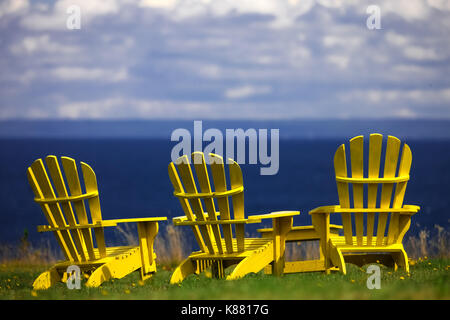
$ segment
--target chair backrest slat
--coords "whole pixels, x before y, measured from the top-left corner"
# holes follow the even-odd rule
[[[245,251],[245,233],[243,221],[245,217],[242,173],[238,164],[231,160],[229,165],[230,189],[227,188],[226,173],[223,158],[214,154],[209,154],[208,163],[213,179],[209,178],[207,165],[204,154],[196,151],[192,155],[192,162],[195,169],[197,179],[201,193],[197,189],[191,165],[187,160],[187,156],[181,157],[176,161],[169,164],[169,176],[174,188],[174,194],[178,197],[188,220],[194,222],[207,220],[215,223],[194,225],[192,227],[200,248],[204,252],[210,252],[208,246],[201,243],[206,239],[212,243],[215,250],[214,254],[227,254]],[[216,206],[219,210],[219,216],[216,216]],[[235,229],[235,239],[233,235],[233,225]],[[232,211],[229,200],[231,196],[232,206]],[[203,204],[208,214],[203,211]],[[241,221],[232,222],[236,219]],[[219,222],[225,220],[223,224]]]
[[[403,148],[400,162],[398,176],[404,176],[409,174],[412,162],[412,154],[409,147],[406,143]],[[400,218],[398,213],[392,213],[388,233],[388,245],[396,242],[398,236],[399,228],[399,218]],[[393,201],[392,208],[401,208],[403,204],[407,183],[407,180],[402,182],[399,182],[396,186]]]
[[[334,161],[335,172],[336,176],[347,176],[347,167],[345,151],[345,146],[343,143],[337,150],[335,154]],[[350,208],[349,187],[347,182],[343,182],[337,181],[337,186],[340,205],[343,208]],[[351,213],[342,213],[341,215],[344,232],[345,240],[347,244],[352,244],[353,240],[352,239],[352,228]]]
[[[56,156],[46,156],[46,163],[54,186],[56,190],[59,197],[68,197],[69,195],[67,191],[58,161]],[[71,234],[78,249],[77,252],[81,257],[82,261],[86,261],[87,259],[85,244],[80,230],[72,230]],[[70,202],[61,202],[60,205],[65,216],[69,226],[76,226],[77,224],[72,207]]]
[[[216,192],[223,192],[227,191],[226,179],[224,165],[222,157],[216,155],[210,154],[209,160],[214,183],[214,188]],[[222,218],[227,220],[231,219],[229,202],[228,197],[221,197],[217,199],[220,215]],[[233,245],[232,238],[233,240],[232,228],[231,224],[222,226],[223,230],[226,248],[228,253],[233,253]]]
[[[61,159],[68,185],[71,196],[78,196],[83,194],[76,164],[75,160],[71,158],[67,157],[61,157]],[[83,200],[77,200],[72,202],[78,219],[79,224],[89,224],[85,205]],[[89,229],[81,229],[81,233],[82,233],[88,254],[89,258],[92,260],[96,259],[94,251],[94,247],[91,230]]]
[[[231,188],[236,189],[243,186],[243,179],[242,172],[239,166],[236,162],[229,163],[230,180]],[[232,196],[232,200],[234,216],[235,219],[245,219],[244,200],[244,193],[239,193]],[[235,227],[235,231],[238,251],[244,251],[245,231],[245,226],[241,224],[237,224]]]
[[[36,198],[41,199],[44,197],[31,167],[29,167],[27,171],[27,175],[29,183],[31,187]],[[55,237],[63,252],[65,259],[71,261],[76,261],[70,253],[67,247],[65,238],[60,231],[53,231]],[[39,203],[40,206],[48,222],[51,227],[57,227],[57,224],[54,218],[49,206],[44,203]]]
[[[178,170],[184,185],[185,190],[189,193],[198,193],[195,183],[189,160],[185,155],[177,164]],[[189,202],[194,214],[199,221],[206,221],[206,216],[201,203],[200,199],[191,199]],[[200,228],[204,241],[210,253],[214,253],[215,251],[213,245],[212,238],[209,230],[206,225],[201,225]]]
[[[352,174],[352,178],[363,178],[363,136],[359,136],[350,140],[351,166]],[[357,242],[358,246],[363,244],[363,234],[364,226],[363,222],[364,214],[362,213],[354,213],[355,221],[355,227]],[[361,184],[354,184],[353,187],[353,196],[354,208],[363,208],[364,186]]]
[[[368,178],[379,178],[381,157],[382,147],[382,135],[378,134],[371,134],[369,140],[369,157]],[[368,192],[367,207],[370,208],[376,208],[377,204],[378,184],[369,184],[367,188]],[[367,244],[371,246],[374,233],[375,213],[367,213]]]
[[[401,141],[394,137],[388,135],[386,146],[382,178],[380,172],[383,136],[379,134],[370,134],[368,160],[364,160],[364,136],[359,136],[350,140],[351,178],[348,174],[345,150],[345,145],[341,145],[335,153],[334,162],[340,206],[344,208],[350,208],[349,186],[352,185],[353,195],[353,208],[358,209],[383,208],[398,208],[402,207],[412,159],[411,151],[408,145],[404,145],[398,171],[397,170]],[[377,223],[375,223],[375,212],[362,213],[357,211],[353,213],[341,213],[345,240],[347,245],[373,245],[382,246],[395,243],[401,235],[406,226],[403,226],[398,213],[382,212],[378,213]],[[367,178],[364,177],[364,163],[368,163]],[[367,185],[367,204],[364,203],[365,195],[364,185]],[[378,190],[380,184],[381,190],[378,205]],[[352,217],[354,217],[355,230],[352,229]],[[356,242],[352,239],[356,235]],[[373,240],[376,235],[376,244]],[[364,225],[365,215],[367,220]],[[363,241],[365,236],[367,241]]]
[[[35,179],[36,185],[34,186],[39,192],[43,198],[50,199],[56,199],[56,195],[53,189],[43,163],[42,159],[38,159],[30,167]],[[65,227],[67,225],[58,202],[51,203],[45,204],[43,205],[50,210],[43,210],[46,215],[49,223],[53,223],[57,227]],[[71,261],[80,261],[74,242],[69,231],[65,230],[60,231],[63,241],[62,249],[65,254],[67,259]]]
[[[177,171],[173,162],[170,162],[168,170],[170,179],[176,193],[184,193],[185,191],[178,175]],[[185,214],[189,221],[196,221],[196,217],[193,213],[188,199],[183,198],[179,197],[180,203]],[[206,246],[200,231],[199,226],[195,225],[192,228],[195,237],[200,249],[204,252],[208,250]]]
[[[98,191],[97,179],[94,170],[87,164],[81,161],[81,167],[83,174],[83,178],[85,185],[86,193]],[[99,195],[89,198],[88,201],[92,222],[95,223],[102,221],[101,209],[100,204]],[[98,250],[101,258],[106,256],[106,246],[104,238],[104,232],[103,228],[99,227],[94,229],[95,237]]]
[[[192,161],[194,165],[197,177],[200,187],[202,193],[211,193],[212,191],[209,177],[204,156],[204,154],[200,152],[194,152],[192,155]],[[208,220],[213,221],[217,221],[215,205],[213,199],[214,198],[205,198],[203,199],[208,215]],[[218,251],[220,254],[224,253],[224,249],[222,245],[222,240],[220,228],[218,225],[211,225],[211,229],[214,236],[215,243]]]
[[[388,136],[386,148],[386,154],[384,166],[384,173],[383,178],[390,178],[395,177],[397,167],[399,151],[401,142],[396,137]],[[383,183],[382,186],[380,204],[380,208],[389,208],[391,204],[392,194],[394,183]],[[380,213],[378,217],[377,240],[377,245],[379,246],[383,245],[385,234],[386,227],[387,223],[388,213]]]
[[[51,227],[55,228],[78,227],[73,229],[59,230],[54,232],[58,242],[66,257],[70,261],[85,261],[94,260],[106,256],[106,249],[103,228],[99,227],[91,228],[85,204],[86,199],[93,224],[102,221],[97,182],[95,174],[91,167],[85,163],[81,162],[86,194],[82,190],[82,186],[75,160],[68,157],[61,157],[62,167],[56,156],[50,155],[45,158],[47,170],[41,158],[37,160],[28,168],[28,179],[36,197],[35,201],[39,203]],[[95,251],[91,229],[94,229],[96,242],[99,255]],[[77,228],[88,225],[90,227]]]

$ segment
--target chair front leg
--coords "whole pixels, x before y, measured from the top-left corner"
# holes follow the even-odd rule
[[[293,216],[288,216],[286,217],[278,217],[273,219],[273,233],[274,245],[273,243],[274,251],[273,249],[274,258],[272,270],[272,274],[276,276],[280,276],[283,274],[285,265],[285,246],[287,233],[291,230],[293,223]]]
[[[319,213],[312,213],[311,216],[313,225],[320,238],[319,243],[320,241],[320,259],[324,259],[324,265],[325,271],[328,275],[330,272],[330,268],[333,266],[331,262],[330,246],[329,242],[330,238],[329,218],[329,214]]]
[[[140,248],[142,265],[141,270],[141,279],[144,280],[152,276],[155,271],[156,273],[156,264],[154,260],[155,256],[153,246],[154,240],[158,232],[158,222],[151,221],[149,222],[138,222],[138,228],[139,244]]]

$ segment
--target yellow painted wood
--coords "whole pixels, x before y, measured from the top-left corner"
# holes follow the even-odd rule
[[[174,163],[170,162],[168,169],[169,177],[176,193],[183,193],[184,189],[175,167]],[[188,200],[182,197],[178,198],[181,205],[186,216],[186,219],[190,221],[195,221],[197,220],[195,216],[192,211],[192,209]],[[199,246],[202,251],[206,251],[207,249],[198,225],[192,225],[192,229],[194,233],[195,238]],[[182,159],[181,161],[187,161]]]
[[[197,187],[196,187],[192,171],[187,156],[184,156],[181,161],[179,161],[177,166],[180,174],[181,179],[183,182],[184,187],[187,192],[193,194],[197,194]],[[202,221],[206,221],[206,217],[201,203],[200,198],[194,198],[190,199],[189,203],[196,218],[196,220]],[[204,242],[206,245],[210,253],[214,253],[213,245],[211,237],[210,230],[204,225],[199,225],[199,228],[203,237]]]
[[[207,170],[205,158],[203,153],[199,152],[194,152],[192,155],[192,160],[194,164],[197,175],[198,180],[203,194],[210,194],[203,199],[207,212],[206,220],[214,222],[217,221],[216,210],[213,198],[218,196],[217,193],[212,193],[212,191],[208,173]],[[211,230],[214,236],[214,240],[217,247],[218,253],[222,254],[225,251],[221,244],[221,234],[220,227],[214,224],[211,224]]]
[[[201,221],[198,220],[194,221],[187,221],[184,219],[180,219],[174,218],[173,221],[174,225],[179,226],[208,226],[229,225],[235,225],[233,224],[239,225],[251,223],[257,223],[261,222],[260,220],[250,219],[238,219],[240,220],[235,219],[223,220],[225,219],[208,221],[209,220]],[[220,243],[220,241],[216,241],[215,243]]]
[[[308,260],[304,261],[287,261],[286,260],[284,269],[282,274],[286,274],[302,272],[314,272],[325,271],[325,267],[324,260]],[[264,270],[265,274],[272,274],[272,268],[269,267]],[[336,270],[336,268],[332,268],[332,270]]]
[[[268,214],[252,215],[247,218],[250,220],[255,220],[268,219],[283,218],[288,217],[295,216],[300,214],[300,211],[276,211],[278,212],[273,212]]]
[[[293,226],[286,236],[286,242],[310,241],[316,240],[320,240],[320,236],[312,225],[310,226]],[[261,229],[257,229],[257,232],[260,233],[262,238],[271,238],[273,235],[273,228],[265,228]],[[330,224],[329,228],[331,234],[339,234],[339,230],[342,230],[343,226]]]
[[[382,143],[382,135],[378,134],[371,134],[369,142],[369,149],[368,178],[371,180],[378,179],[381,159]],[[377,202],[378,184],[370,184],[366,187],[368,188],[367,203],[367,208],[376,208]],[[375,213],[370,211],[367,215],[367,238],[368,244],[371,244],[374,233],[375,217]]]
[[[355,208],[343,208],[339,205],[333,205],[331,206],[324,206],[316,208],[310,211],[310,213],[346,213],[365,212],[369,213],[370,212],[382,213],[395,212],[406,215],[416,214],[420,209],[420,207],[415,205],[404,205],[400,208]]]
[[[41,159],[36,160],[27,170],[28,179],[35,195],[35,199],[43,211],[49,224],[45,226],[38,226],[38,232],[52,231],[65,255],[66,260],[57,263],[50,269],[39,276],[33,284],[33,289],[47,289],[56,283],[67,279],[66,272],[67,267],[74,264],[79,266],[82,270],[92,272],[86,284],[88,286],[98,286],[103,282],[111,278],[120,278],[136,270],[141,268],[141,278],[146,279],[156,272],[155,256],[153,250],[153,243],[158,230],[158,222],[166,220],[166,217],[159,217],[107,220],[102,219],[97,181],[93,170],[88,164],[81,162],[85,193],[83,193],[81,182],[78,175],[75,160],[67,157],[61,157],[64,172],[59,165],[58,159],[54,156],[47,156],[46,161],[48,169],[47,171]],[[119,223],[138,222],[140,246],[106,247],[103,228],[115,226]],[[85,201],[89,207],[91,223],[87,214]],[[94,246],[91,230],[93,230],[97,247]],[[46,171],[50,172],[51,182]],[[67,188],[63,178],[67,181]]]
[[[351,167],[352,173],[352,178],[363,178],[363,141],[363,136],[359,136],[350,140]],[[362,212],[355,212],[354,215],[356,236],[358,245],[362,244],[364,224],[363,220],[364,216]],[[353,208],[363,208],[363,184],[353,184]]]
[[[56,196],[53,189],[42,160],[38,159],[30,167],[33,172],[36,179],[37,184],[34,188],[40,189],[43,197],[52,199],[56,198]],[[65,244],[63,250],[67,250],[66,254],[67,254],[69,260],[74,261],[79,261],[74,242],[73,241],[70,232],[65,230],[60,231]],[[66,222],[60,207],[57,203],[49,203],[47,206],[49,210],[47,214],[54,219],[54,225],[62,226],[66,226]]]
[[[400,215],[396,212],[392,212],[391,217],[388,233],[388,244],[395,243],[399,235],[400,229]],[[398,175],[409,173],[411,167],[412,161],[412,154],[409,147],[406,143],[403,148],[402,155],[400,162]],[[407,181],[397,183],[395,190],[392,207],[394,208],[398,208],[402,207],[407,184]]]
[[[52,267],[52,268],[44,272],[38,276],[33,283],[33,288],[36,290],[44,290],[49,288],[57,283],[61,281],[61,276],[60,274],[55,267]]]
[[[65,184],[63,178],[61,170],[58,162],[56,156],[51,155],[46,157],[46,163],[52,180],[58,195],[63,197],[52,200],[59,203],[63,212],[65,213],[66,220],[69,226],[73,227],[77,225],[77,224],[72,207],[69,201],[58,201],[59,199],[70,198]],[[84,253],[86,249],[81,233],[79,230],[75,230],[71,233],[77,248],[77,254],[76,261],[80,261],[78,254],[80,255],[82,260],[86,262],[87,257]],[[36,198],[35,202],[39,202]],[[48,201],[52,199],[44,199]],[[99,193],[96,191],[97,195]]]
[[[338,149],[335,154],[334,160],[334,164],[336,176],[347,176],[347,164],[345,152],[345,146],[343,143]],[[337,185],[339,200],[340,204],[342,208],[350,208],[349,187],[347,182],[343,182],[337,181]],[[348,242],[350,243],[353,231],[352,230],[352,226],[351,215],[348,213],[342,213],[341,217],[345,236]]]
[[[273,218],[273,247],[274,245],[273,254],[273,275],[279,276],[283,274],[285,263],[285,250],[286,236],[292,227],[293,219],[292,215],[285,217],[281,217]]]
[[[222,157],[216,155],[210,154],[209,156],[211,172],[213,177],[215,192],[227,192],[227,187],[225,175],[224,163]],[[230,220],[231,216],[229,202],[228,197],[221,197],[216,199],[219,209],[220,213],[224,220]],[[233,235],[231,225],[223,225],[223,232],[226,245],[226,249],[227,253],[233,253],[232,242]]]
[[[400,140],[392,136],[388,136],[387,144],[386,149],[386,156],[384,166],[384,177],[389,178],[394,177],[397,166],[400,144],[401,144]],[[381,208],[387,208],[391,207],[392,192],[394,187],[394,183],[383,183],[382,186],[380,205]],[[388,215],[387,213],[380,213],[378,217],[377,239],[377,245],[383,245],[382,240],[383,241],[387,223]]]
[[[231,189],[244,189],[243,182],[242,172],[240,169],[239,165],[234,161],[230,160],[229,167]],[[234,213],[234,218],[237,220],[245,218],[244,203],[244,196],[243,192],[241,192],[232,196],[232,201]],[[244,249],[245,229],[243,224],[235,224],[235,231],[237,242],[238,251],[243,251]]]
[[[156,273],[156,261],[155,263],[156,254],[154,253],[153,246],[154,240],[158,232],[158,223],[153,221],[153,222],[137,222],[138,231],[139,243],[141,250],[141,278],[146,279],[152,276],[155,271]]]
[[[81,185],[75,160],[71,158],[67,157],[61,157],[62,165],[63,165],[66,178],[71,195],[76,196],[82,195]],[[89,222],[87,216],[85,205],[83,200],[78,200],[72,202],[76,212],[78,219],[79,224],[88,224]],[[80,229],[83,236],[84,242],[88,252],[90,260],[96,259],[94,252],[94,245],[92,237],[91,229]]]
[[[42,198],[43,195],[39,187],[35,176],[30,166],[27,170],[27,175],[29,183],[34,193],[36,198]],[[60,231],[56,230],[52,230],[59,245],[64,255],[67,260],[74,261],[67,248],[66,243]],[[47,220],[51,227],[55,227],[57,226],[52,214],[48,205],[44,204],[39,204]]]
[[[95,173],[89,165],[81,161],[81,166],[85,185],[86,193],[93,193],[98,192],[97,180]],[[102,220],[99,196],[96,196],[88,199],[92,223],[96,223]],[[102,227],[98,227],[93,229],[94,230],[97,247],[99,250],[100,256],[101,258],[106,256],[106,246],[104,236],[104,231]]]
[[[321,238],[321,248],[325,256],[325,269],[335,266],[342,272],[346,273],[345,262],[345,256],[354,261],[367,261],[365,254],[376,253],[390,253],[396,266],[402,267],[405,271],[409,270],[407,256],[402,243],[403,238],[411,223],[411,216],[420,210],[420,206],[410,205],[404,205],[403,201],[412,161],[412,154],[408,145],[404,144],[398,172],[396,172],[401,144],[400,140],[388,135],[385,152],[383,177],[380,177],[380,170],[382,155],[382,136],[378,134],[371,134],[369,140],[368,171],[368,177],[364,178],[364,161],[363,157],[364,145],[362,135],[350,140],[350,149],[352,176],[348,178],[346,170],[345,146],[341,145],[337,150],[334,159],[337,184],[340,204],[333,206],[323,206],[310,211],[315,229]],[[329,217],[331,213],[341,214],[344,226],[344,237],[330,232]],[[354,202],[352,209],[349,205],[348,189],[350,183],[352,185]],[[348,231],[349,215],[355,217],[355,230]],[[364,184],[367,184],[367,204],[364,203]],[[377,203],[378,191],[378,185],[381,185],[381,191],[379,204]],[[379,216],[375,226],[375,214]],[[366,226],[366,235],[362,233]],[[366,215],[366,222],[364,225],[364,215]],[[353,259],[354,253],[359,255]]]
[[[285,238],[292,224],[292,217],[300,212],[295,211],[245,217],[242,172],[238,164],[230,159],[228,168],[230,181],[230,189],[227,189],[225,166],[223,160],[219,155],[209,154],[209,163],[207,167],[203,153],[196,152],[192,154],[193,165],[200,187],[201,193],[192,185],[194,175],[185,155],[176,161],[180,173],[180,177],[173,162],[169,164],[169,177],[174,188],[174,194],[179,200],[185,215],[173,218],[173,223],[178,226],[185,225],[191,226],[195,233],[200,228],[211,230],[212,250],[201,243],[203,238],[200,233],[196,234],[196,239],[199,243],[200,251],[192,252],[175,270],[171,278],[171,283],[179,283],[191,274],[203,272],[206,268],[210,268],[213,276],[219,278],[225,278],[225,269],[232,265],[237,265],[231,274],[226,277],[227,280],[237,279],[251,272],[258,272],[274,261],[276,274],[282,274],[284,265]],[[262,219],[269,219],[273,221],[274,236],[267,238],[245,238],[245,224],[252,223],[260,223]],[[198,219],[199,215],[194,215],[191,205],[202,200],[207,212],[201,212],[202,217]],[[208,172],[208,166],[212,175],[214,190],[212,189]],[[181,162],[185,162],[184,167],[180,167]],[[216,211],[216,202],[220,213]],[[230,206],[230,197],[232,204],[233,211]],[[233,233],[233,225],[235,229],[235,237]],[[186,187],[191,184],[191,188]]]

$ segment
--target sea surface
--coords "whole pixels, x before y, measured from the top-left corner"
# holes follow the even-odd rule
[[[26,233],[32,242],[38,242],[52,235],[37,234],[36,226],[46,224],[45,218],[38,204],[33,201],[34,196],[27,180],[26,169],[35,159],[43,158],[47,155],[68,156],[91,165],[97,176],[103,219],[161,216],[175,217],[183,214],[179,202],[174,196],[167,172],[172,148],[177,143],[170,140],[170,133],[173,128],[184,127],[192,131],[192,122],[161,125],[161,130],[151,133],[142,131],[122,137],[118,135],[120,123],[109,124],[111,129],[100,132],[92,131],[93,123],[69,123],[71,132],[64,131],[64,123],[53,124],[61,132],[53,135],[45,128],[49,123],[0,123],[0,243],[15,243]],[[407,235],[417,235],[424,227],[433,232],[437,224],[449,231],[450,185],[450,126],[448,122],[437,122],[429,124],[428,135],[419,136],[414,130],[403,123],[405,131],[395,132],[396,125],[388,126],[382,122],[370,126],[361,124],[358,128],[352,127],[350,122],[343,122],[348,128],[321,129],[317,122],[310,125],[309,134],[295,134],[294,124],[290,123],[283,132],[283,123],[266,123],[260,124],[240,122],[235,128],[280,128],[279,173],[272,176],[260,176],[261,165],[242,164],[245,188],[245,207],[247,215],[266,213],[281,210],[300,210],[302,214],[294,219],[294,225],[310,225],[311,221],[308,211],[318,206],[338,204],[338,199],[333,167],[333,156],[336,148],[354,135],[356,130],[362,133],[377,132],[384,134],[396,134],[411,147],[413,154],[413,163],[404,203],[421,205],[421,211],[413,217],[413,223]],[[121,241],[117,232],[110,230],[106,233],[107,243],[117,243]],[[247,233],[255,234],[256,226],[250,225]],[[305,124],[299,123],[299,132],[306,132]],[[12,134],[4,126],[12,127],[18,134]],[[161,224],[161,230],[171,221]],[[210,122],[204,129],[213,127]],[[233,125],[221,123],[224,127]],[[186,241],[194,241],[192,237]]]

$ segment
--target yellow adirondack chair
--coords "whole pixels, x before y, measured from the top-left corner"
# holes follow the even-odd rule
[[[408,145],[404,143],[398,170],[397,169],[401,141],[393,136],[388,136],[385,149],[385,157],[383,173],[381,178],[380,167],[383,137],[379,134],[370,134],[367,164],[367,177],[364,177],[364,154],[363,150],[364,142],[363,136],[354,137],[350,141],[350,154],[351,174],[348,174],[345,147],[343,143],[337,150],[334,157],[334,165],[340,205],[319,207],[309,212],[312,217],[312,222],[323,241],[321,241],[322,249],[326,256],[326,268],[328,273],[332,266],[337,266],[342,273],[346,273],[345,261],[361,265],[368,262],[368,256],[373,255],[382,262],[381,256],[391,257],[395,267],[400,266],[409,273],[408,258],[401,241],[411,225],[411,216],[420,210],[420,206],[410,205],[402,205],[408,180],[412,159],[412,154]],[[340,213],[343,226],[343,236],[330,233],[330,214]],[[352,185],[353,206],[351,204],[351,194],[349,189]],[[378,191],[380,185],[381,192],[378,197]]]
[[[41,207],[50,225],[38,226],[38,232],[53,232],[64,254],[66,260],[58,263],[40,275],[33,283],[33,289],[46,289],[60,281],[66,282],[68,275],[65,270],[72,265],[77,265],[83,273],[90,275],[86,283],[87,287],[96,287],[111,278],[121,278],[140,268],[142,280],[149,278],[156,270],[155,256],[153,249],[153,242],[158,230],[158,221],[165,221],[166,217],[106,220],[102,219],[100,207],[99,195],[95,173],[88,164],[80,162],[84,180],[85,194],[82,190],[75,160],[67,157],[61,157],[67,186],[64,181],[64,177],[56,156],[49,155],[45,159],[50,175],[48,175],[42,159],[37,159],[28,169],[27,174],[29,182],[35,195],[35,200]],[[110,227],[129,222],[137,222],[139,237],[139,246],[106,247],[104,237],[104,227]],[[87,207],[92,218],[89,222]],[[94,245],[94,239],[92,231],[95,235],[96,249]]]
[[[230,280],[240,278],[251,272],[255,273],[260,271],[268,264],[273,263],[273,273],[281,276],[284,265],[284,254],[285,236],[292,226],[293,216],[300,213],[296,211],[285,211],[253,216],[245,218],[244,207],[244,190],[242,173],[238,164],[232,160],[229,165],[229,174],[231,189],[227,189],[225,167],[222,157],[214,154],[209,155],[210,162],[209,166],[212,174],[215,192],[212,191],[204,154],[200,152],[193,152],[192,159],[201,192],[198,192],[192,169],[187,156],[180,157],[176,162],[176,167],[173,162],[169,164],[169,176],[174,188],[174,194],[179,200],[186,216],[174,218],[173,223],[178,226],[191,226],[200,250],[193,253],[178,266],[171,277],[171,284],[183,281],[189,275],[194,273],[198,274],[210,267],[214,277]],[[261,219],[272,219],[274,232],[272,238],[245,238],[245,224],[261,222]],[[225,276],[225,268],[238,264],[229,275]],[[232,209],[231,211],[229,198],[231,198]],[[215,211],[217,202],[219,212]]]

